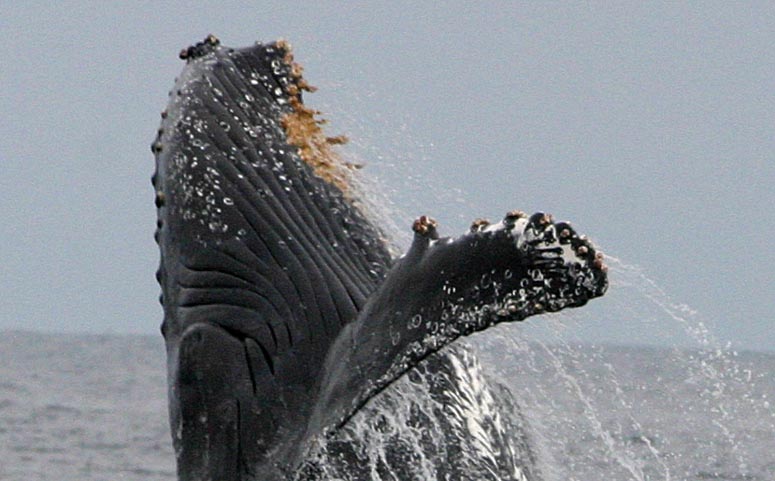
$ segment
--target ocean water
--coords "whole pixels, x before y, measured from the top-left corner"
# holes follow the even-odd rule
[[[501,379],[506,379],[528,418],[542,470],[552,480],[752,480],[775,481],[775,410],[771,404],[775,391],[775,353],[736,352],[720,350],[557,344],[549,345],[527,341],[516,336],[496,336],[477,341],[487,346],[479,349],[483,364],[491,367]]]
[[[475,336],[470,343],[490,375],[509,386],[522,409],[541,473],[548,480],[775,480],[775,409],[771,403],[775,395],[775,353],[760,353],[635,347],[547,344],[525,339],[512,326]],[[64,335],[0,332],[0,480],[175,480],[166,409],[165,354],[161,337]]]
[[[167,424],[165,354],[162,338],[134,336],[83,336],[3,332],[0,343],[0,481],[39,480],[175,480],[174,456]]]

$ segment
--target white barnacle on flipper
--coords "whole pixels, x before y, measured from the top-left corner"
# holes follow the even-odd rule
[[[548,225],[545,229],[538,231],[531,226],[528,218],[522,217],[515,221],[509,228],[503,221],[485,227],[482,232],[495,232],[501,230],[507,229],[509,233],[515,240],[515,244],[518,249],[525,249],[527,245],[539,242],[537,247],[548,256],[555,257],[561,257],[565,265],[577,263],[581,264],[585,262],[572,247],[571,243],[560,243],[557,227],[553,224]],[[561,249],[559,255],[554,252],[557,248]]]
[[[429,241],[429,247],[433,247],[439,245],[447,245],[453,243],[456,239],[452,237],[442,237],[444,238],[434,239]]]
[[[506,225],[501,221],[496,223],[487,225],[481,229],[481,232],[490,233],[502,230],[506,228]],[[512,231],[516,230],[518,225],[523,225],[527,222],[523,219],[519,219],[511,230]]]

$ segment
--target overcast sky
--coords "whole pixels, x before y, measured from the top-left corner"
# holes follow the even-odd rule
[[[332,134],[346,133],[353,141],[344,154],[364,163],[401,212],[393,218],[407,229],[415,215],[428,213],[439,219],[443,234],[460,234],[475,217],[497,218],[510,209],[546,210],[573,223],[626,265],[638,266],[669,298],[659,294],[633,271],[615,265],[611,295],[594,303],[578,326],[583,339],[654,344],[674,343],[674,332],[688,329],[657,305],[669,302],[684,303],[698,312],[689,329],[703,320],[720,340],[745,349],[775,349],[775,249],[775,84],[775,5],[771,3],[703,2],[560,3],[472,2],[375,2],[369,4],[306,2],[213,2],[193,10],[186,2],[62,2],[42,3],[0,1],[0,293],[0,328],[52,331],[157,333],[162,316],[154,274],[159,256],[152,238],[155,222],[152,186],[153,158],[149,148],[175,77],[183,66],[177,51],[213,32],[231,47],[284,37],[290,40],[310,82],[321,89],[306,101],[328,114]]]

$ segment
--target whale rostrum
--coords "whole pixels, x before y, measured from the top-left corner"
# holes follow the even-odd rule
[[[156,237],[162,256],[158,272],[164,316],[162,328],[168,355],[169,411],[180,480],[218,480],[289,479],[302,463],[312,441],[335,433],[361,408],[410,369],[454,340],[496,324],[581,305],[607,291],[606,267],[594,246],[565,222],[556,222],[545,213],[508,212],[497,224],[478,220],[460,237],[441,237],[436,221],[423,215],[413,222],[414,241],[402,257],[392,258],[385,235],[357,198],[361,193],[353,185],[354,165],[341,161],[334,149],[347,139],[324,136],[318,113],[303,104],[302,94],[311,91],[286,41],[227,49],[212,35],[180,53],[186,64],[173,89],[152,149],[157,160],[153,181],[158,215]]]

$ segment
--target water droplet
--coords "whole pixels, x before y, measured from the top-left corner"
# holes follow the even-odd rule
[[[208,226],[211,231],[215,233],[220,231],[221,227],[221,223],[216,221],[213,221],[209,223]]]
[[[536,270],[529,271],[529,273],[531,277],[534,281],[542,281],[544,278],[543,273],[538,269],[534,269]]]

